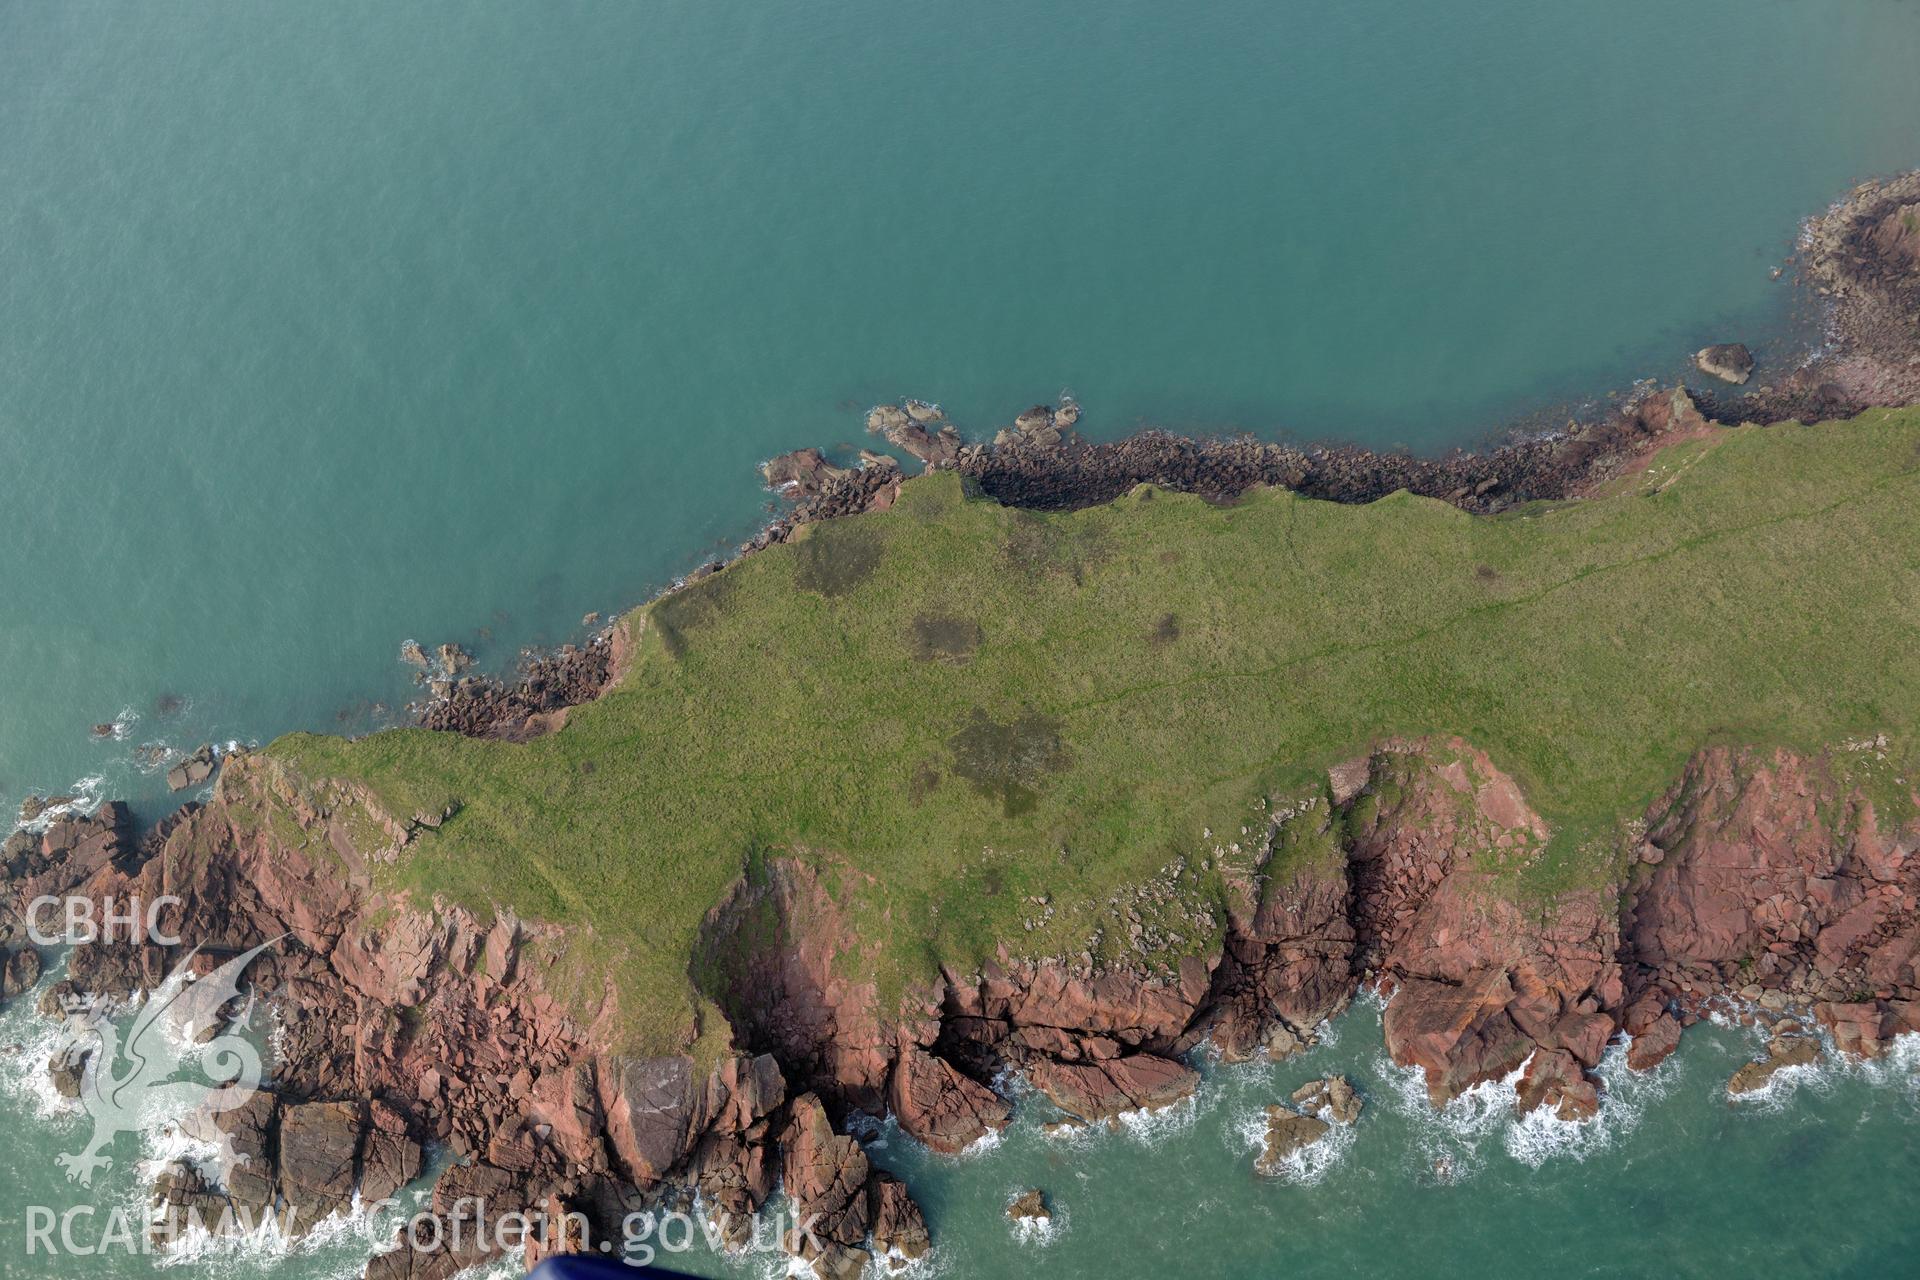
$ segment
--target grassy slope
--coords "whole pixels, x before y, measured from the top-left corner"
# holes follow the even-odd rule
[[[1460,733],[1517,776],[1558,835],[1516,889],[1540,894],[1599,877],[1611,832],[1673,778],[1686,755],[1711,737],[1818,745],[1858,732],[1907,732],[1920,716],[1920,667],[1910,657],[1920,615],[1920,413],[1901,411],[1838,425],[1732,430],[1672,449],[1618,494],[1489,520],[1404,494],[1356,508],[1261,491],[1228,508],[1144,489],[1107,507],[1045,518],[967,499],[951,474],[908,483],[894,511],[827,524],[652,607],[634,669],[615,693],[575,712],[564,732],[520,747],[403,730],[359,741],[293,736],[270,749],[307,776],[357,776],[402,805],[458,798],[462,810],[389,874],[408,886],[576,925],[566,975],[587,991],[613,973],[631,1046],[664,1051],[684,1042],[693,1005],[686,970],[699,922],[757,849],[828,851],[869,875],[839,878],[884,947],[883,994],[945,962],[969,963],[1001,940],[1030,953],[1078,952],[1109,895],[1185,854],[1207,854],[1202,828],[1237,835],[1256,805],[1385,734]],[[965,661],[925,656],[929,643],[965,647],[972,626],[915,627],[916,617],[977,625],[979,644]],[[954,774],[960,755],[987,760],[991,795]],[[1181,888],[1199,901],[1218,891],[1195,857]],[[1053,897],[1051,922],[1026,930],[1039,893]]]

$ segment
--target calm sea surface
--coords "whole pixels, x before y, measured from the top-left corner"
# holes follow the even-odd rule
[[[867,405],[906,394],[937,400],[976,432],[1070,390],[1099,436],[1147,423],[1437,449],[1681,366],[1705,342],[1744,338],[1775,372],[1818,337],[1772,272],[1792,251],[1798,224],[1860,178],[1920,164],[1920,6],[1909,0],[1487,0],[1469,7],[1400,0],[1110,0],[760,1],[0,0],[0,807],[35,792],[121,797],[155,815],[168,801],[139,748],[378,726],[410,695],[399,642],[457,640],[503,668],[521,645],[577,636],[583,613],[635,603],[763,518],[755,462],[787,447],[858,442]],[[1327,1054],[1376,1093],[1352,1144],[1312,1186],[1254,1184],[1242,1128],[1301,1072],[1227,1073],[1186,1118],[1061,1147],[1025,1121],[996,1151],[953,1163],[887,1143],[928,1201],[945,1275],[1102,1277],[1176,1268],[1209,1275],[1615,1272],[1884,1274],[1911,1261],[1920,1174],[1914,1095],[1894,1071],[1809,1082],[1780,1106],[1728,1110],[1716,1091],[1744,1047],[1708,1036],[1615,1108],[1592,1141],[1517,1129],[1496,1114],[1438,1123],[1401,1102],[1364,1012]],[[85,1203],[50,1162],[80,1131],[45,1108],[31,1045],[1,1061],[0,1275],[83,1274],[23,1254],[25,1205]],[[216,1264],[236,1275],[310,1280],[351,1268],[352,1241],[283,1259],[256,1252]],[[998,1213],[1006,1191],[1031,1184],[1054,1192],[1065,1222],[1051,1241],[1015,1241]],[[134,1196],[139,1144],[127,1137],[104,1201]],[[0,1019],[0,1050],[40,1034],[19,1004]],[[146,1262],[89,1260],[100,1275],[144,1275]]]

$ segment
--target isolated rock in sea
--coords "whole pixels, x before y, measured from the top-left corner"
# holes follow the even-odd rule
[[[446,642],[439,645],[436,654],[441,670],[449,675],[456,676],[472,667],[474,660],[458,643]]]
[[[1267,1126],[1263,1150],[1254,1163],[1255,1172],[1264,1177],[1281,1177],[1287,1172],[1286,1161],[1295,1154],[1321,1140],[1332,1130],[1332,1124],[1316,1116],[1304,1115],[1287,1107],[1275,1105],[1266,1108]]]
[[[116,725],[111,722],[101,722],[92,726],[91,736],[97,739],[104,739],[113,737],[116,731]]]
[[[1049,1223],[1053,1216],[1045,1194],[1041,1189],[1034,1188],[1017,1196],[1007,1205],[1006,1216],[1017,1223],[1023,1222],[1038,1224]]]
[[[1728,1082],[1727,1089],[1730,1096],[1740,1096],[1764,1089],[1778,1072],[1786,1068],[1808,1066],[1818,1061],[1821,1055],[1820,1042],[1810,1037],[1777,1037],[1768,1043],[1767,1056],[1763,1059],[1747,1063],[1737,1070]]]
[[[1695,354],[1694,362],[1701,371],[1730,384],[1746,384],[1755,367],[1754,357],[1743,343],[1709,345]]]
[[[1337,1123],[1350,1124],[1357,1122],[1364,1104],[1345,1076],[1334,1076],[1310,1082],[1291,1094],[1291,1099],[1305,1114],[1318,1115],[1323,1111]]]
[[[48,1068],[50,1080],[57,1094],[65,1099],[77,1099],[80,1095],[81,1085],[87,1062],[91,1056],[92,1050],[71,1046],[65,1050],[55,1053],[50,1059]]]
[[[400,649],[400,660],[404,663],[424,671],[429,665],[429,660],[423,648],[416,640],[409,639],[404,641]]]

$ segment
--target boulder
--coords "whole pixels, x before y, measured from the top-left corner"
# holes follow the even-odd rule
[[[1886,1024],[1888,1020],[1879,1002],[1866,1001],[1862,1002],[1821,1002],[1814,1006],[1814,1017],[1833,1034],[1836,1048],[1842,1053],[1854,1057],[1870,1059],[1881,1057],[1887,1049]]]
[[[1681,1023],[1669,1013],[1662,1010],[1638,1032],[1634,1033],[1627,1052],[1627,1063],[1630,1069],[1638,1071],[1648,1070],[1662,1062],[1678,1048],[1682,1031]]]
[[[1739,385],[1747,382],[1755,367],[1755,360],[1745,344],[1733,343],[1712,345],[1696,353],[1693,361],[1702,372],[1731,384]]]

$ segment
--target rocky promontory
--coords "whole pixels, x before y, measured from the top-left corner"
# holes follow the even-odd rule
[[[627,1214],[697,1202],[735,1245],[778,1186],[810,1225],[782,1242],[822,1280],[922,1256],[934,1237],[909,1188],[875,1166],[855,1133],[880,1114],[938,1153],[963,1151],[1011,1122],[1010,1077],[1081,1125],[1177,1105],[1202,1084],[1200,1063],[1295,1054],[1361,990],[1380,995],[1388,1053],[1419,1073],[1435,1106],[1518,1072],[1516,1104],[1577,1123],[1605,1105],[1596,1066],[1623,1043],[1632,1069],[1655,1068],[1693,1022],[1718,1011],[1823,1029],[1839,1052],[1870,1057],[1920,1026],[1920,818],[1904,741],[1729,742],[1717,722],[1692,725],[1627,811],[1574,846],[1466,719],[1405,734],[1380,730],[1379,688],[1358,686],[1351,736],[1277,774],[1295,740],[1273,733],[1237,777],[1245,824],[1167,854],[1179,869],[1099,889],[1083,931],[1058,947],[1015,943],[1055,927],[1061,904],[1004,849],[959,850],[889,915],[860,912],[938,829],[932,805],[1010,825],[1028,814],[1050,775],[1095,748],[1031,708],[958,702],[959,727],[918,758],[908,714],[805,671],[776,671],[724,725],[685,725],[729,688],[697,681],[702,629],[753,591],[713,565],[643,616],[620,620],[585,644],[532,658],[512,683],[448,670],[422,725],[404,743],[427,765],[373,781],[332,754],[305,771],[275,749],[228,755],[206,796],[142,835],[122,807],[36,815],[6,840],[0,912],[7,992],[29,989],[40,962],[20,931],[28,904],[41,895],[170,902],[178,942],[97,940],[75,947],[57,997],[127,999],[192,959],[207,968],[264,945],[247,978],[281,1018],[282,1067],[255,1101],[211,1121],[234,1155],[216,1177],[186,1166],[161,1172],[156,1201],[176,1214],[239,1206],[313,1219],[391,1191],[445,1149],[430,1211],[444,1224],[529,1212],[550,1228],[509,1244],[523,1261],[616,1237]],[[1643,396],[1603,422],[1444,459],[1148,433],[1103,445],[1079,437],[1077,405],[1034,406],[992,442],[969,445],[936,406],[915,401],[875,410],[875,435],[1005,507],[1065,512],[1120,498],[1227,518],[1187,492],[1224,504],[1257,485],[1353,504],[1407,489],[1485,515],[1588,495],[1633,475],[1657,450],[1713,437],[1714,403],[1675,387]],[[842,514],[937,520],[935,486],[875,453],[844,469],[810,453],[768,464],[796,506],[744,549],[771,553],[843,662],[860,625],[850,594],[891,552]],[[1920,257],[1909,253],[1906,188],[1889,183],[1835,211],[1815,265],[1841,247],[1864,262],[1828,266],[1850,356],[1875,362],[1839,394],[1910,395],[1888,333]],[[1089,537],[1061,553],[1015,517],[981,554],[1021,589],[1104,600],[1088,566],[1201,580],[1213,566]],[[1333,643],[1273,667],[1206,673],[1239,691],[1190,707],[1157,702],[1114,733],[1123,742],[1170,722],[1210,739],[1235,698],[1317,701],[1302,672],[1372,652],[1341,616]],[[1474,590],[1469,619],[1557,592],[1623,563],[1608,559],[1512,597],[1481,534],[1525,527],[1417,504],[1446,518],[1449,554],[1414,563],[1422,606],[1443,569]],[[954,589],[931,611],[888,621],[900,688],[963,679],[984,633]],[[620,841],[638,827],[696,831],[705,806],[737,811],[822,756],[805,793],[728,838],[722,873],[690,890],[686,851]],[[1084,888],[1101,839],[1148,821],[1164,798],[1145,789],[1097,830],[1049,827],[1022,847],[1025,862]],[[587,705],[621,680],[641,642],[655,645],[654,688],[694,694],[670,717],[604,726],[595,754],[574,750],[579,723],[627,698]],[[1155,603],[1063,634],[1119,629],[1157,664],[1187,634],[1239,657],[1239,630]],[[1006,908],[1017,899],[1028,924],[973,950],[913,937],[927,966],[882,971],[877,959],[907,926]],[[1345,1082],[1325,1081],[1272,1114],[1271,1167],[1358,1111]],[[380,1255],[369,1277],[440,1280],[496,1251],[472,1231]],[[882,810],[900,836],[879,871],[851,865],[827,845],[825,810]],[[607,782],[615,761],[661,772],[685,754],[720,763],[646,810]],[[667,950],[665,995],[615,980],[624,947]],[[1221,570],[1216,595],[1259,596],[1275,563],[1303,554],[1290,526],[1246,581]],[[650,898],[566,916],[619,881],[618,856],[644,866]],[[558,874],[553,849],[582,830],[592,835],[593,875]],[[1076,682],[1076,712],[1101,700],[1092,674],[1058,662],[1044,678]],[[535,883],[538,912],[489,897],[511,871]],[[622,935],[607,924],[677,892],[690,900]],[[1783,1049],[1738,1082],[1804,1059],[1812,1041],[1783,1029]],[[1602,652],[1624,634],[1596,625],[1581,641]],[[1206,902],[1178,900],[1173,881],[1206,886]],[[1475,705],[1497,721],[1509,685]],[[1683,548],[1662,545],[1630,562],[1672,560]],[[648,999],[668,1011],[635,1030]],[[1662,487],[1626,498],[1646,511]]]

